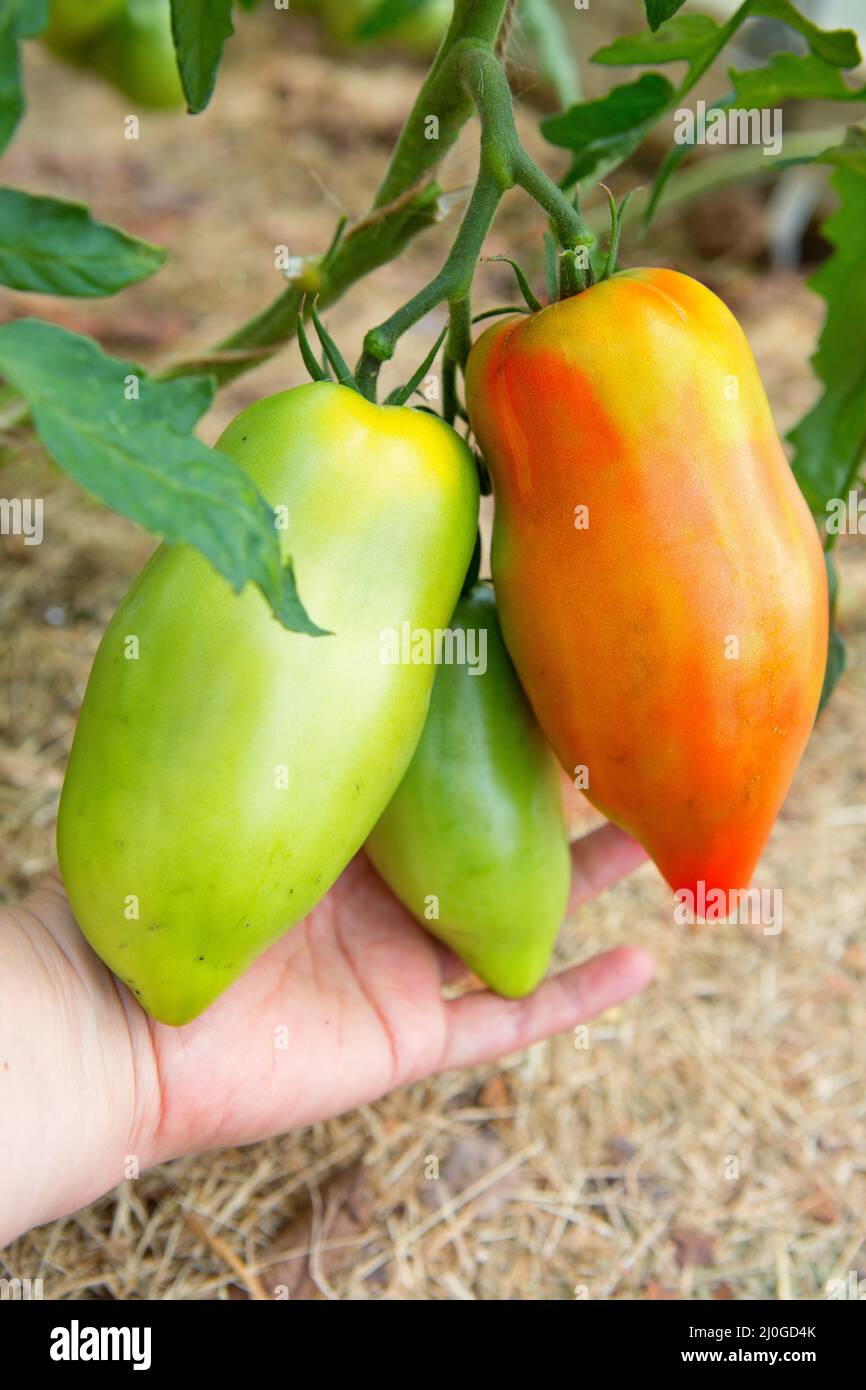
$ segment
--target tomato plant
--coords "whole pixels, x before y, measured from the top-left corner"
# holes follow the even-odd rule
[[[498,990],[528,990],[545,965],[564,896],[564,848],[550,749],[600,809],[642,841],[673,889],[744,891],[777,815],[816,716],[844,668],[830,510],[859,483],[866,435],[862,229],[866,206],[866,130],[804,122],[776,148],[767,137],[730,152],[745,117],[812,100],[850,111],[864,96],[849,76],[861,60],[854,32],[822,29],[788,0],[745,0],[726,20],[647,0],[647,26],[592,53],[595,65],[641,71],[587,100],[562,19],[545,0],[521,0],[521,21],[540,83],[558,107],[539,122],[554,162],[533,159],[518,134],[507,62],[515,8],[504,0],[459,0],[364,217],[339,220],[329,246],[284,266],[275,297],[207,350],[148,374],[51,321],[17,318],[0,328],[4,420],[35,431],[59,466],[95,497],[167,542],[124,599],[95,660],[63,795],[59,837],[62,870],[87,937],[157,1017],[188,1020],[321,897],[361,842],[419,921],[432,877],[446,908],[435,930]],[[782,179],[793,164],[827,171],[838,206],[823,228],[829,251],[813,283],[827,310],[815,365],[818,399],[792,431],[789,465],[743,332],[716,294],[640,252],[644,269],[617,269],[621,240],[638,230],[646,243],[664,206],[746,178]],[[192,118],[219,97],[222,54],[254,1],[9,0],[4,10],[0,148],[9,142],[25,107],[20,45],[37,39],[115,85],[137,107],[184,106]],[[158,271],[166,252],[49,193],[0,188],[0,281],[20,292],[108,297]],[[456,223],[439,273],[368,331],[353,370],[320,319],[326,308],[435,223]],[[523,194],[544,218],[545,306],[521,267],[514,266],[523,303],[485,310],[509,316],[485,332],[472,314],[478,267],[502,201]],[[193,433],[217,390],[297,339],[314,384],[252,404],[210,450]],[[738,70],[698,119],[686,104],[720,59],[764,17],[784,27],[800,45]],[[434,13],[425,0],[360,1],[339,14],[352,38],[408,34]],[[462,587],[454,631],[484,630],[496,657],[487,676],[436,668],[427,638],[448,625]],[[446,324],[411,380],[379,401],[379,377],[407,330],[437,322]],[[476,493],[493,482],[493,579],[504,647],[487,590],[477,591]],[[467,198],[444,187],[446,155],[472,119],[481,127],[477,174]],[[382,656],[382,634],[406,625],[396,665]],[[655,152],[666,121],[678,132],[660,159]],[[613,174],[626,196],[595,196]],[[442,391],[415,401],[431,371]],[[698,144],[721,148],[689,165]]]

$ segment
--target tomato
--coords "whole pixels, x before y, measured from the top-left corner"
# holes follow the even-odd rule
[[[125,12],[120,19],[88,53],[88,62],[131,100],[144,107],[157,108],[176,108],[186,104],[178,69],[171,28],[170,0],[127,0]]]
[[[244,410],[224,432],[218,446],[245,468],[271,505],[288,508],[288,541],[302,596],[313,619],[334,635],[314,637],[286,631],[251,586],[237,596],[194,548],[161,546],[137,579],[101,639],[84,700],[60,803],[58,856],[73,910],[91,945],[154,1017],[170,1024],[183,1024],[209,1005],[258,955],[316,904],[362,844],[400,782],[422,732],[435,666],[393,661],[390,634],[447,626],[471,556],[477,526],[478,490],[473,459],[458,435],[439,418],[406,408],[372,405],[347,387],[318,382],[270,396]]]
[[[504,638],[537,716],[567,773],[581,780],[592,803],[642,842],[674,890],[730,892],[747,886],[809,737],[818,705],[827,649],[828,603],[824,563],[815,526],[786,461],[747,340],[733,316],[716,296],[692,279],[667,269],[629,270],[531,316],[501,321],[479,338],[467,365],[467,397],[472,426],[492,473],[496,503],[492,562]]]
[[[382,877],[422,925],[450,947],[488,985],[505,996],[521,996],[534,989],[544,974],[565,910],[570,880],[570,859],[556,762],[534,719],[501,639],[492,592],[479,586],[459,602],[450,626],[460,656],[462,639],[471,661],[439,665],[423,735],[404,779],[369,838],[365,850]]]
[[[380,36],[378,41],[384,44],[393,44],[411,53],[424,57],[433,56],[450,23],[453,10],[453,0],[425,0],[424,4],[414,13]],[[319,0],[325,25],[330,36],[343,43],[354,43],[359,25],[379,7],[380,0]]]
[[[48,24],[41,36],[52,49],[62,56],[75,60],[77,52],[117,20],[126,7],[126,0],[50,0]]]

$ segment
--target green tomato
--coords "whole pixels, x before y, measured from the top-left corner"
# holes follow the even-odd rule
[[[170,0],[127,0],[126,11],[117,23],[88,52],[88,63],[137,104],[152,108],[178,108],[186,103],[178,69],[171,28]]]
[[[392,43],[420,56],[431,56],[436,50],[450,23],[453,11],[453,0],[425,0],[423,6],[392,29],[381,35],[380,43]],[[342,43],[355,43],[358,26],[379,7],[380,0],[319,0],[323,17],[329,35]]]
[[[126,9],[126,0],[51,0],[48,24],[41,36],[45,43],[59,55],[74,62],[79,61],[80,51],[114,23]]]
[[[570,858],[556,762],[536,723],[505,648],[491,591],[479,587],[457,604],[450,631],[467,634],[466,652],[477,658],[486,642],[486,664],[440,664],[422,738],[401,785],[367,841],[366,851],[380,875],[423,926],[451,948],[491,989],[515,998],[534,990],[545,972],[566,907],[570,881]],[[474,650],[468,636],[476,634]]]
[[[315,637],[286,631],[251,585],[239,594],[189,545],[161,546],[134,583],[103,636],[87,687],[61,798],[58,828],[58,858],[73,909],[90,944],[154,1017],[182,1025],[202,1011],[270,945],[321,899],[366,838],[402,778],[423,729],[435,666],[391,661],[389,633],[447,625],[471,556],[477,524],[478,490],[474,461],[461,438],[441,420],[410,408],[375,406],[347,387],[318,382],[273,395],[241,412],[217,445],[246,469],[270,504],[288,509],[287,543],[309,613],[330,635]]]

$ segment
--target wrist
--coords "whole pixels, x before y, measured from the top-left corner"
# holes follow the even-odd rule
[[[4,960],[0,994],[0,1246],[30,1228],[80,1208],[154,1161],[158,1088],[145,1017],[92,952],[76,925],[58,882],[50,880],[21,904],[0,913],[0,959]]]

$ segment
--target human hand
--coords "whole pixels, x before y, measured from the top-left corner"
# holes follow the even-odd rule
[[[0,958],[4,961],[0,1015],[0,1161],[7,1170],[0,1186],[0,1246],[18,1232],[84,1205],[130,1174],[180,1154],[247,1143],[342,1113],[406,1083],[446,1069],[478,1064],[575,1026],[639,991],[653,974],[646,952],[621,946],[547,980],[526,1000],[505,1000],[483,989],[444,1000],[441,987],[466,972],[455,956],[419,927],[385,887],[363,855],[357,856],[319,906],[272,947],[200,1017],[179,1029],[156,1023],[89,948],[73,917],[59,880],[53,877],[17,907],[0,914]],[[571,912],[643,861],[643,851],[618,829],[608,824],[574,844]]]

